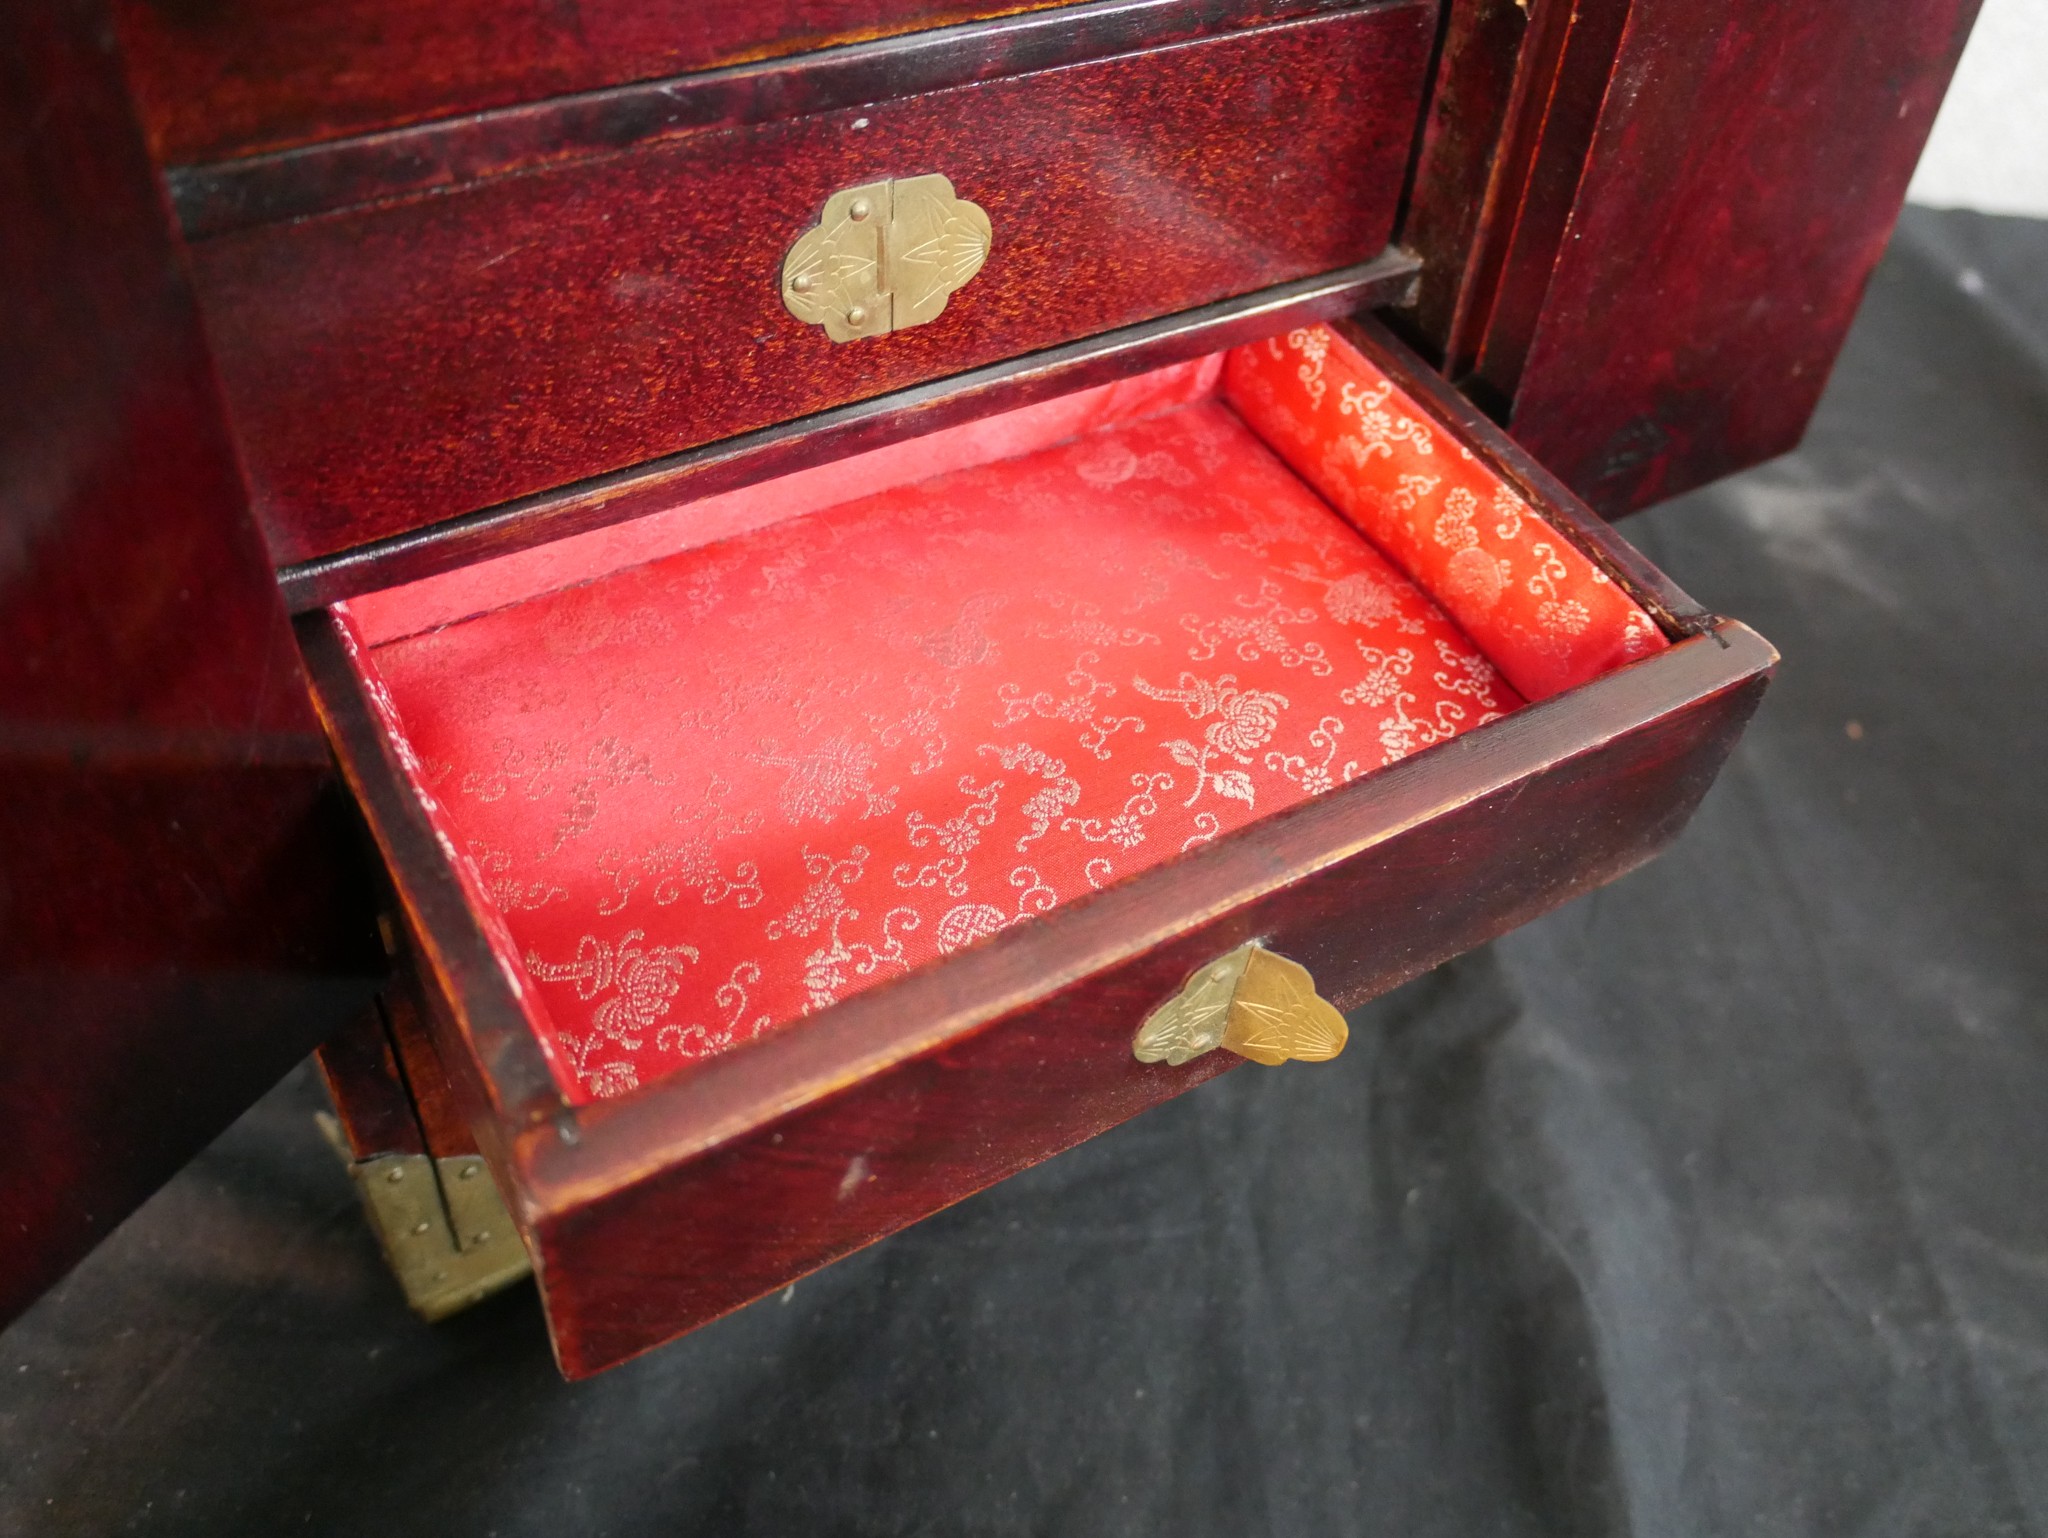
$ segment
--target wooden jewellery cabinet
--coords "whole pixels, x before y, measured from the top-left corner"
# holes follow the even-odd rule
[[[1118,0],[994,7],[880,0],[540,5],[34,0],[6,25],[10,512],[21,535],[2,614],[8,997],[0,1095],[21,1134],[0,1174],[4,1312],[16,1312],[289,1064],[319,1046],[343,1145],[392,1261],[429,1315],[533,1272],[565,1373],[601,1371],[1241,1063],[1334,1056],[1347,1009],[1630,868],[1676,836],[1754,709],[1776,657],[1742,624],[1703,612],[1614,533],[1609,517],[1790,446],[1813,405],[1969,23],[1968,3],[1919,0],[1882,24],[1637,0],[1566,7],[1423,0]]]

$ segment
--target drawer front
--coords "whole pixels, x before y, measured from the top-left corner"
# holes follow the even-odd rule
[[[1078,979],[942,1051],[920,1057],[543,1226],[531,1236],[560,1363],[571,1377],[599,1371],[744,1304],[1243,1063],[1223,1049],[1178,1066],[1133,1061],[1132,1031],[1199,968],[1253,938],[1305,964],[1331,1002],[1351,1008],[1644,862],[1683,826],[1755,706],[1762,679],[1716,689],[1735,665],[1758,668],[1770,652],[1752,633],[1732,626],[1721,640],[1701,636],[1668,654],[1704,692],[1678,707],[1666,691],[1674,681],[1623,674],[1608,680],[1614,737],[1593,745],[1556,719],[1546,733],[1540,706],[1509,726],[1533,727],[1567,758],[1500,783],[1483,765],[1482,738],[1460,739],[1420,775],[1386,771],[1379,808],[1349,808],[1342,820],[1413,827],[1261,898],[1247,893],[1330,852],[1332,803],[1314,803],[1262,830],[1261,844],[1181,872],[1182,880],[1230,911],[1124,963]],[[1028,988],[1033,969],[1071,966],[1096,935],[1177,928],[1185,909],[1140,898],[1111,911],[1048,917],[1034,953],[994,982]],[[873,1002],[907,1012],[944,1009],[943,993],[901,986]],[[577,1150],[556,1146],[537,1172],[578,1184]],[[716,1104],[719,1084],[702,1085],[703,1100]]]
[[[1431,7],[1399,3],[872,105],[738,128],[708,130],[442,192],[198,240],[193,261],[258,510],[280,563],[307,560],[791,418],[1366,259],[1388,239],[1419,98]],[[988,215],[993,245],[984,267],[934,321],[891,335],[838,344],[784,307],[783,257],[837,191],[887,178],[939,174]]]
[[[520,102],[1016,12],[1056,8],[1067,0],[779,0],[747,5],[697,0],[481,0],[343,0],[330,4],[281,4],[276,0],[216,0],[201,7],[172,0],[126,0],[115,7],[140,106],[157,160],[173,164],[276,149]]]

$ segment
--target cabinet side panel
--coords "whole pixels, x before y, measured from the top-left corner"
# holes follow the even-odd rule
[[[1447,0],[1412,184],[1401,222],[1399,241],[1425,259],[1418,299],[1407,319],[1409,330],[1441,361],[1454,357],[1453,338],[1466,327],[1473,298],[1475,252],[1494,214],[1496,168],[1508,124],[1512,121],[1517,69],[1528,30],[1528,16],[1514,0]]]
[[[380,957],[340,795],[261,541],[249,516],[177,251],[129,104],[103,7],[91,0],[36,0],[11,7],[0,45],[0,350],[8,365],[0,406],[0,1127],[0,1322],[17,1313],[368,996]]]

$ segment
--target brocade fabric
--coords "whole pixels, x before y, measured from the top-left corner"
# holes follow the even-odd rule
[[[1442,428],[1368,358],[1327,328],[1315,326],[1233,350],[1226,358],[1223,394],[1269,445],[1447,611],[1526,699],[1542,700],[1669,645],[1648,615],[1464,444]]]

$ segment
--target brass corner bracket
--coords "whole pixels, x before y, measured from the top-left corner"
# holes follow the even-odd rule
[[[349,1163],[348,1167],[383,1252],[413,1311],[429,1323],[450,1316],[523,1279],[532,1272],[529,1256],[483,1159],[476,1155],[436,1158],[423,1154],[387,1154]],[[341,1147],[336,1130],[329,1135]]]
[[[992,246],[992,228],[985,210],[958,197],[946,176],[931,174],[864,184],[833,193],[826,203],[819,221],[792,245],[782,265],[782,298],[789,311],[803,322],[820,325],[835,344],[888,334],[933,320],[945,309],[948,298],[981,271]]]
[[[1179,1065],[1220,1046],[1268,1067],[1289,1060],[1320,1062],[1337,1057],[1348,1041],[1348,1027],[1342,1015],[1317,993],[1313,979],[1304,967],[1252,941],[1199,969],[1178,994],[1150,1013],[1133,1041],[1133,1054],[1140,1062]]]

